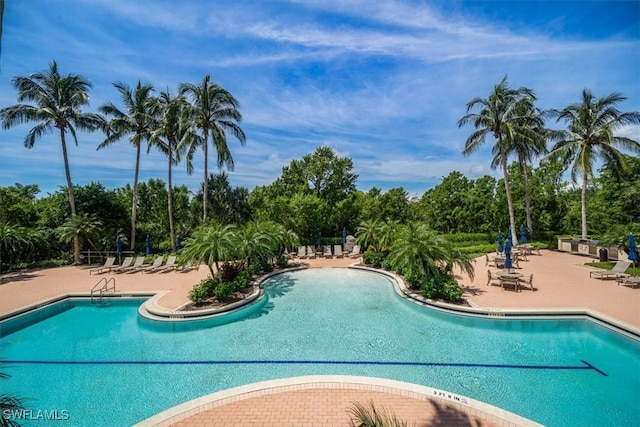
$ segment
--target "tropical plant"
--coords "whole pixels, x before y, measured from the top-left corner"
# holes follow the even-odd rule
[[[357,227],[355,236],[356,240],[356,243],[366,250],[370,248],[374,249],[374,250],[379,248],[380,235],[382,234],[383,223],[381,221],[374,219],[362,221],[360,226]]]
[[[25,410],[25,399],[6,393],[0,394],[0,427],[19,427],[20,424],[6,414],[19,413]],[[0,379],[6,379],[10,376],[4,372],[0,372]]]
[[[76,216],[76,205],[67,152],[66,136],[67,132],[71,134],[76,144],[78,143],[76,129],[88,131],[93,131],[97,129],[105,129],[105,122],[102,116],[92,113],[83,113],[81,108],[89,104],[89,90],[93,85],[81,75],[70,74],[60,75],[57,64],[54,60],[45,71],[32,74],[28,77],[19,76],[13,79],[12,83],[18,92],[17,98],[19,102],[27,101],[35,104],[19,104],[0,110],[0,118],[5,130],[17,125],[29,122],[38,122],[27,134],[24,140],[25,147],[30,149],[35,145],[35,141],[44,135],[57,129],[60,136],[71,216]],[[74,238],[74,260],[76,264],[80,262],[80,245],[78,240]]]
[[[3,252],[9,255],[15,252],[17,252],[24,241],[24,234],[21,227],[18,227],[7,223],[0,224],[0,275],[2,272],[2,258]]]
[[[93,215],[81,214],[68,218],[66,222],[56,230],[59,237],[62,241],[69,241],[78,239],[81,245],[84,240],[88,241],[91,246],[95,250],[99,250],[95,243],[102,227],[102,222]]]
[[[136,150],[136,157],[131,208],[131,230],[130,249],[134,251],[136,240],[136,220],[139,170],[141,146],[144,141],[151,142],[153,131],[157,127],[156,116],[156,102],[153,96],[153,87],[149,85],[143,85],[139,80],[134,91],[125,83],[119,82],[112,84],[119,93],[121,101],[124,106],[123,111],[110,102],[98,108],[102,113],[113,118],[109,121],[107,138],[97,147],[98,151],[130,135],[129,140]]]
[[[451,274],[453,266],[459,267],[473,279],[474,275],[474,269],[470,256],[464,253],[447,240],[423,224],[410,223],[401,227],[392,247],[387,260],[389,266],[405,275],[416,277],[433,276],[438,277]]]
[[[612,168],[618,170],[628,170],[628,164],[623,154],[616,147],[640,154],[640,143],[627,137],[614,135],[615,131],[619,130],[625,126],[640,123],[640,112],[621,112],[615,107],[618,103],[627,99],[619,93],[614,93],[598,99],[588,90],[584,88],[581,100],[560,110],[555,110],[551,113],[557,116],[557,121],[565,121],[567,125],[567,131],[553,133],[553,139],[558,141],[553,147],[547,157],[559,160],[564,166],[565,170],[570,167],[572,181],[576,184],[578,175],[582,177],[581,190],[581,210],[582,238],[587,238],[587,208],[586,204],[588,179],[593,176],[595,162],[601,159]]]
[[[236,227],[232,225],[224,225],[214,222],[209,225],[201,228],[195,231],[192,236],[184,241],[184,247],[181,252],[181,263],[186,263],[192,260],[204,262],[208,267],[213,278],[216,271],[220,271],[220,261],[229,261],[236,250]],[[215,272],[213,268],[215,265]]]
[[[194,154],[194,148],[202,147],[204,155],[203,223],[207,222],[208,196],[208,152],[209,136],[211,136],[213,145],[216,150],[218,167],[226,166],[228,170],[233,170],[234,162],[227,141],[226,132],[229,132],[237,138],[243,146],[246,141],[246,136],[238,124],[242,118],[239,108],[239,103],[228,91],[211,81],[210,75],[206,75],[200,85],[187,83],[181,84],[179,90],[180,94],[188,96],[192,102],[191,118],[195,127],[202,132],[201,138],[194,139],[188,151],[190,157]]]
[[[491,166],[495,168],[499,163],[502,167],[509,213],[510,227],[515,242],[517,243],[513,204],[507,168],[508,142],[514,140],[515,136],[523,131],[521,124],[521,112],[527,112],[531,110],[535,97],[531,89],[521,87],[517,89],[509,88],[506,75],[499,84],[495,85],[488,98],[475,98],[468,102],[466,106],[467,114],[458,121],[458,126],[461,127],[467,124],[473,124],[476,129],[466,140],[463,154],[468,155],[474,152],[485,142],[487,135],[491,135],[497,140],[493,148],[494,159]],[[478,113],[468,113],[476,107],[480,109]]]
[[[351,427],[404,427],[408,426],[407,422],[398,419],[396,415],[384,408],[380,409],[376,408],[374,403],[371,400],[368,405],[366,405],[359,403],[352,403],[351,407],[348,410],[350,416],[349,425]]]

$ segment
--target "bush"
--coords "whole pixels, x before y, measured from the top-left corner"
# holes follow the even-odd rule
[[[363,255],[363,262],[376,268],[381,268],[384,260],[384,253],[371,250],[366,250]]]
[[[219,276],[220,274],[220,281],[224,283],[230,283],[234,281],[240,272],[239,267],[233,264],[225,262],[221,265]]]
[[[214,290],[216,287],[216,282],[214,278],[210,277],[201,281],[192,288],[188,296],[190,300],[197,304],[201,303],[205,301],[209,298],[214,295]]]
[[[431,299],[442,299],[446,301],[455,303],[461,301],[464,290],[460,288],[455,279],[451,276],[446,275],[442,276],[435,276],[431,275],[423,278],[421,282],[421,289],[425,297]]]
[[[243,270],[234,281],[233,284],[234,289],[244,290],[251,282],[252,278],[252,273],[248,270]]]
[[[223,302],[227,301],[235,290],[233,283],[221,283],[214,289],[214,294],[218,301]]]
[[[288,265],[288,261],[286,257],[282,255],[278,258],[277,263],[278,267],[283,268],[284,268]]]

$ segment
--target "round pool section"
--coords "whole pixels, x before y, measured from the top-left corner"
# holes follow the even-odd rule
[[[415,383],[463,395],[504,409],[546,425],[634,425],[640,414],[640,343],[586,320],[511,320],[462,316],[443,313],[418,306],[397,296],[387,276],[355,270],[335,269],[315,269],[276,275],[264,284],[265,299],[226,318],[176,323],[153,322],[137,316],[138,303],[114,302],[101,307],[81,302],[16,330],[0,339],[3,361],[1,370],[13,376],[4,382],[2,390],[33,399],[29,401],[30,409],[68,411],[70,425],[129,425],[195,397],[254,382],[307,375],[351,375],[384,378]],[[46,425],[41,420],[32,425]]]

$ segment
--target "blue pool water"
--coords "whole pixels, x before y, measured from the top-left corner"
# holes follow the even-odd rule
[[[320,269],[283,274],[270,279],[265,286],[266,299],[227,318],[176,324],[158,323],[141,318],[136,312],[141,300],[115,301],[99,307],[84,301],[68,301],[47,309],[43,316],[29,315],[30,321],[2,325],[0,343],[1,370],[12,376],[0,384],[3,391],[30,398],[27,406],[35,411],[55,411],[65,421],[34,421],[25,425],[129,425],[190,399],[224,389],[258,381],[302,375],[329,374],[372,376],[416,383],[457,393],[495,405],[547,425],[637,425],[640,413],[640,343],[585,320],[511,320],[467,317],[436,312],[407,302],[396,295],[387,277],[367,272],[339,269]]]

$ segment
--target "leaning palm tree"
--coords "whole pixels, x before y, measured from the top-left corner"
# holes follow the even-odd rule
[[[107,137],[96,149],[100,150],[128,136],[131,143],[136,149],[136,160],[134,174],[131,215],[131,230],[130,249],[134,251],[135,245],[138,178],[139,172],[141,146],[144,141],[149,142],[156,126],[155,109],[156,104],[153,95],[153,87],[149,85],[143,85],[139,80],[134,91],[127,84],[119,82],[112,84],[120,94],[121,100],[125,110],[120,109],[110,102],[100,107],[100,111],[105,115],[114,117],[109,121],[109,133]]]
[[[627,99],[619,93],[613,93],[602,98],[596,98],[589,90],[584,89],[580,101],[561,110],[554,110],[553,114],[557,116],[557,121],[564,120],[567,124],[567,130],[556,134],[554,139],[559,140],[554,146],[547,157],[558,160],[564,165],[565,171],[570,165],[572,182],[576,183],[578,175],[582,177],[581,200],[581,206],[582,238],[587,238],[587,227],[586,196],[588,180],[593,175],[595,161],[601,158],[614,169],[623,170],[628,170],[628,164],[623,154],[616,147],[640,154],[640,143],[627,137],[615,136],[614,132],[622,127],[640,123],[640,112],[630,112],[622,113],[616,108],[616,104]]]
[[[517,241],[513,205],[507,167],[507,142],[512,139],[521,126],[519,113],[523,111],[529,111],[536,99],[532,90],[524,87],[513,89],[508,86],[506,75],[500,83],[495,86],[488,98],[475,98],[466,104],[467,114],[458,121],[458,126],[461,127],[467,124],[473,124],[476,129],[466,140],[463,154],[468,155],[475,151],[485,142],[487,134],[497,139],[492,151],[494,158],[498,158],[503,171],[510,223],[510,227],[514,241]],[[475,108],[480,108],[479,113],[468,113]],[[493,162],[492,167],[498,166]]]
[[[158,147],[168,157],[168,181],[167,202],[169,219],[170,237],[173,251],[176,252],[176,239],[173,212],[172,177],[172,166],[179,162],[184,148],[192,143],[194,136],[192,128],[188,123],[187,104],[186,100],[182,96],[173,97],[166,91],[161,93],[158,99],[158,119],[157,128],[153,131],[152,144]]]
[[[531,215],[531,200],[529,184],[529,177],[528,166],[532,163],[533,159],[547,153],[546,138],[548,132],[544,127],[544,117],[547,113],[533,107],[533,104],[524,103],[519,106],[524,110],[516,112],[520,122],[517,133],[512,135],[507,142],[507,155],[514,153],[517,157],[519,165],[522,171],[524,182],[526,223],[529,236],[533,236],[533,229]],[[495,167],[500,157],[495,157],[493,165]]]
[[[217,153],[217,161],[218,167],[226,166],[228,170],[233,170],[234,162],[227,141],[226,132],[229,132],[237,138],[243,146],[246,141],[246,136],[238,124],[242,118],[239,108],[239,103],[227,90],[212,82],[210,76],[206,75],[200,85],[190,84],[181,84],[179,91],[181,95],[186,95],[190,97],[193,105],[192,118],[195,127],[202,132],[201,139],[194,140],[194,144],[189,151],[189,156],[193,156],[194,148],[203,147],[204,159],[203,224],[207,222],[208,169],[208,161],[209,135]]]
[[[18,92],[18,102],[31,102],[36,105],[24,104],[19,104],[0,110],[0,118],[5,130],[17,125],[30,122],[38,122],[27,134],[24,140],[25,148],[33,148],[37,139],[57,129],[60,136],[70,207],[71,217],[76,215],[76,205],[67,152],[66,134],[70,133],[76,144],[78,143],[76,129],[90,131],[105,129],[105,122],[102,116],[92,113],[82,113],[82,107],[89,105],[89,90],[93,85],[81,75],[69,74],[63,75],[59,73],[57,64],[54,60],[45,71],[32,74],[28,77],[15,77],[11,82]],[[80,261],[80,245],[78,240],[74,238],[74,260],[77,265]]]

